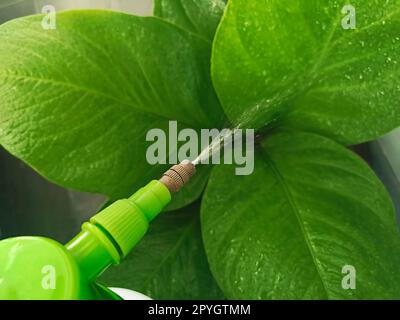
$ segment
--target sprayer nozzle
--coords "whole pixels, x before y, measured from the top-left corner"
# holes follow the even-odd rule
[[[196,170],[195,166],[191,161],[185,160],[179,164],[175,165],[166,172],[164,174],[160,181],[168,188],[171,193],[175,193],[179,191],[185,184],[187,184],[190,179],[194,174]]]

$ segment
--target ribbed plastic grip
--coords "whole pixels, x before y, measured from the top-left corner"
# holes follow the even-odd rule
[[[131,250],[142,238],[148,230],[149,222],[155,218],[171,200],[171,195],[166,186],[159,181],[153,180],[147,185],[139,190],[128,199],[119,200],[112,204],[90,219],[90,223],[95,225],[101,229],[110,239],[124,258]]]
[[[149,223],[145,215],[132,201],[125,199],[116,202],[111,205],[90,219],[91,223],[101,227],[111,236],[118,246],[122,253],[124,258],[131,250],[143,237],[147,231]]]

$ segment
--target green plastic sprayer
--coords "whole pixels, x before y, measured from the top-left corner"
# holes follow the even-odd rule
[[[113,264],[117,264],[128,254],[147,232],[150,223],[163,209],[171,200],[171,194],[176,192],[187,183],[195,171],[195,167],[190,161],[185,161],[167,171],[160,180],[154,180],[127,199],[118,200],[94,216],[82,225],[82,231],[64,246],[53,240],[41,237],[21,237],[5,239],[0,242],[0,299],[121,299],[118,295],[106,288],[96,283],[97,277],[106,269]]]

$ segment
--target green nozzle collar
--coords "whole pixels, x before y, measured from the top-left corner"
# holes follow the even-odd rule
[[[130,198],[117,201],[90,219],[91,223],[99,227],[112,238],[112,240],[116,245],[122,257],[125,257],[131,250],[144,236],[148,229],[149,222],[155,218],[171,200],[171,196],[167,188],[161,182],[154,180],[134,194]]]

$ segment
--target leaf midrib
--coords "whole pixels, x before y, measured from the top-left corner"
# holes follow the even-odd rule
[[[0,77],[17,79],[45,83],[52,84],[56,86],[61,86],[66,87],[71,89],[71,91],[76,91],[86,93],[92,96],[97,97],[103,98],[122,105],[128,106],[132,108],[139,113],[146,116],[150,115],[157,118],[167,121],[172,120],[162,115],[151,112],[146,112],[137,108],[135,105],[130,103],[126,101],[123,101],[114,97],[96,90],[91,89],[86,87],[77,85],[69,82],[63,81],[59,81],[51,79],[47,79],[25,75],[15,75],[4,73],[0,73]],[[180,121],[180,123],[188,127],[197,128],[197,126],[188,124],[184,122]]]
[[[336,31],[339,24],[339,18],[342,11],[338,10],[338,14],[335,18],[334,23],[325,41],[321,51],[318,55],[313,64],[311,70],[305,78],[310,80],[310,84],[300,89],[298,93],[294,93],[292,97],[286,102],[291,105],[298,98],[303,96],[310,91],[318,80],[326,71],[326,69],[318,70],[323,64],[329,53],[335,46],[339,40],[347,39],[350,36],[344,36],[337,40],[332,41]],[[400,12],[400,9],[387,14],[366,26],[365,27],[356,29],[355,32],[359,33],[377,25],[382,21],[386,19],[390,18]],[[285,118],[291,114],[298,111],[300,109],[298,108],[290,108],[288,112],[284,117]],[[342,5],[347,2],[343,0]],[[308,80],[303,83],[307,84]],[[330,68],[331,66],[327,67]]]
[[[313,247],[309,238],[306,232],[305,227],[295,200],[284,178],[281,174],[275,163],[267,151],[264,148],[261,153],[263,158],[273,173],[283,190],[292,211],[295,216],[302,234],[314,266],[319,279],[327,297],[329,300],[329,292],[324,282],[323,277],[316,258],[314,252]]]
[[[354,35],[353,33],[349,33],[349,35],[344,36],[334,41],[332,41],[339,24],[341,12],[339,9],[331,29],[326,39],[322,48],[314,62],[311,70],[306,77],[306,79],[310,79],[310,85],[304,87],[300,89],[298,93],[293,95],[293,98],[288,101],[289,105],[298,98],[310,91],[327,69],[332,67],[331,65],[324,69],[320,70],[318,69],[321,67],[331,51],[336,45],[340,41]],[[373,22],[362,28],[357,28],[355,32],[359,33],[377,25],[382,21],[386,19],[390,18],[400,12],[400,9],[387,14]],[[287,116],[291,113],[296,112],[299,108],[292,108],[286,116]],[[342,0],[341,7],[348,1]],[[308,83],[306,80],[304,83]]]

